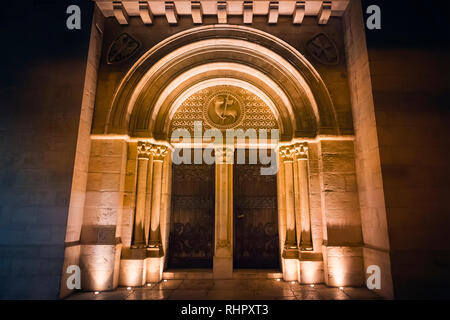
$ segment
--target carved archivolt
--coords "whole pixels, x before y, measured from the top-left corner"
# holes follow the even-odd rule
[[[331,96],[319,74],[303,55],[282,40],[262,31],[242,26],[214,25],[189,29],[166,39],[145,53],[128,72],[121,82],[113,96],[111,103],[103,113],[105,117],[95,117],[92,132],[96,134],[124,134],[161,140],[167,140],[170,133],[168,120],[172,112],[171,107],[179,96],[191,88],[193,84],[220,77],[239,79],[254,86],[264,93],[274,104],[281,133],[281,140],[288,141],[294,138],[311,138],[319,135],[339,135],[340,132]],[[215,64],[230,65],[221,69],[216,65],[212,68],[206,67]],[[265,122],[264,127],[270,126],[270,122]],[[189,71],[196,68],[196,72]]]

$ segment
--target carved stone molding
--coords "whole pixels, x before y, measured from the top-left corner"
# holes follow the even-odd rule
[[[310,55],[319,62],[325,65],[337,65],[339,62],[339,52],[337,47],[335,43],[329,36],[324,33],[319,33],[307,42],[306,47],[307,50]]]
[[[168,153],[168,149],[166,146],[158,145],[153,145],[150,151],[153,157],[153,161],[163,161],[165,157]]]
[[[295,149],[294,146],[283,146],[279,148],[279,152],[281,159],[285,162],[292,162],[294,158],[295,153]]]
[[[137,149],[138,159],[148,159],[150,156],[151,152],[152,144],[145,142],[140,142],[142,141],[138,142]]]
[[[227,15],[240,15],[244,16],[244,23],[252,23],[252,16],[268,16],[267,23],[277,23],[279,16],[294,16],[294,24],[299,24],[303,21],[303,16],[312,16],[317,17],[317,23],[321,25],[327,24],[331,16],[342,16],[346,9],[350,0],[329,0],[325,1],[313,0],[295,1],[297,0],[267,1],[251,0],[247,1],[237,0],[212,0],[192,1],[189,7],[189,1],[181,0],[175,0],[173,1],[140,1],[149,3],[149,7],[155,16],[166,16],[169,24],[175,24],[179,22],[181,16],[187,16],[191,15],[195,23],[202,23],[201,16],[217,16],[218,23],[227,23]],[[129,23],[130,17],[139,16],[140,7],[134,4],[139,1],[132,0],[119,1],[111,0],[94,0],[105,17],[115,17],[118,23],[125,25]],[[148,21],[148,15],[141,16],[143,22]]]
[[[114,64],[122,62],[133,56],[137,52],[141,45],[135,38],[130,35],[126,33],[122,33],[112,42],[109,48],[107,55],[107,64]]]
[[[308,156],[308,147],[306,143],[297,143],[299,144],[295,144],[294,149],[295,147],[295,153],[297,160],[307,160]]]

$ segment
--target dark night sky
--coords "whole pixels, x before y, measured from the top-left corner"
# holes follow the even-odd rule
[[[380,46],[385,47],[391,46],[396,47],[420,47],[424,48],[443,47],[448,47],[450,42],[450,1],[434,0],[415,1],[383,0],[362,0],[363,7],[365,11],[367,7],[373,4],[379,5],[381,9],[382,21],[382,30],[366,30],[368,47]]]

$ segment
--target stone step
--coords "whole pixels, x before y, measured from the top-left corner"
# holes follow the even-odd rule
[[[178,269],[176,270],[168,270],[163,272],[163,279],[167,280],[182,279],[213,279],[213,273],[211,269]],[[282,273],[277,270],[269,270],[247,269],[239,269],[233,271],[232,279],[275,279],[282,278]]]

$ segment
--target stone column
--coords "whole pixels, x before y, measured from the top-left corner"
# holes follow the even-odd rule
[[[144,225],[146,204],[147,182],[147,176],[149,160],[151,145],[144,142],[139,142],[137,147],[138,151],[137,181],[136,186],[136,202],[134,223],[133,230],[132,248],[144,248],[146,244]]]
[[[300,227],[301,229],[299,233],[300,235],[300,251],[313,251],[311,234],[310,213],[309,188],[308,157],[308,149],[307,144],[295,144],[295,150],[297,162],[296,164],[298,169],[298,179],[296,182],[298,186],[299,193],[299,197]]]
[[[215,246],[213,264],[213,275],[215,279],[231,279],[233,270],[233,181],[233,166],[234,148],[229,146],[221,146],[215,149],[216,168],[215,172]]]
[[[285,177],[285,188],[286,210],[286,237],[282,256],[284,260],[283,278],[287,281],[298,280],[298,249],[296,235],[295,207],[294,190],[294,148],[291,146],[282,146],[279,150]]]
[[[153,163],[152,186],[151,211],[149,241],[147,248],[147,282],[159,282],[162,278],[162,258],[164,254],[161,238],[160,227],[161,206],[162,192],[162,178],[163,162],[165,157],[168,153],[168,149],[166,146],[154,145],[151,149]]]
[[[120,285],[125,286],[141,286],[145,284],[145,269],[146,249],[145,222],[149,213],[146,203],[147,194],[149,190],[149,185],[148,174],[151,170],[149,164],[151,144],[140,141],[137,145],[130,144],[130,148],[135,148],[136,155],[134,159],[135,163],[135,178],[133,187],[135,196],[135,204],[133,210],[131,248],[123,248],[122,253],[120,267]]]
[[[144,225],[145,235],[145,240],[146,246],[148,246],[150,239],[150,232],[151,214],[152,208],[151,210],[152,202],[152,198],[153,170],[153,157],[151,152],[149,152],[149,157],[147,175],[147,184],[146,193],[145,212]]]

